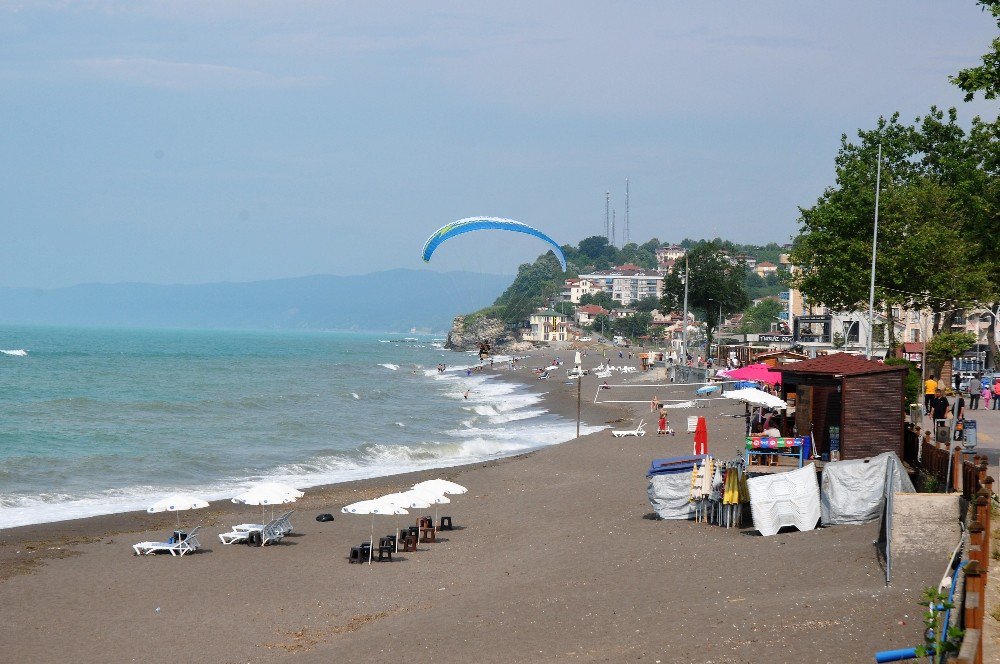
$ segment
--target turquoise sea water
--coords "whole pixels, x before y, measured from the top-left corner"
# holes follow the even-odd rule
[[[356,333],[127,330],[13,327],[0,329],[0,528],[145,508],[157,499],[180,490],[210,499],[229,498],[259,480],[277,480],[302,487],[494,458],[568,440],[575,435],[575,423],[545,412],[537,397],[514,382],[461,370],[477,361],[473,355],[442,350],[441,341],[426,337],[410,343],[388,342],[402,337]],[[445,361],[451,370],[439,375],[434,366]]]

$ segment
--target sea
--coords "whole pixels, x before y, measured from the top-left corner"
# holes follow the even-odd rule
[[[0,327],[0,528],[144,509],[159,499],[180,491],[211,500],[230,498],[260,481],[279,481],[300,488],[495,459],[574,439],[576,422],[546,411],[540,396],[500,372],[469,372],[479,363],[477,355],[444,350],[443,338],[347,332],[93,329],[33,327]],[[584,434],[599,429],[583,426]]]

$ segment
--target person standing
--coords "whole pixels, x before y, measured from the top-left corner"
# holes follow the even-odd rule
[[[957,392],[956,391],[952,408],[952,412],[954,416],[951,421],[952,429],[952,440],[959,440],[959,422],[964,420],[966,403],[961,392]]]
[[[979,375],[977,374],[969,379],[968,386],[969,399],[968,408],[971,410],[978,410],[979,402],[981,391],[981,383]]]
[[[932,373],[924,383],[925,387],[924,415],[929,415],[931,408],[931,401],[934,399],[938,385],[934,375]]]
[[[984,409],[989,410],[991,406],[992,393],[991,388],[988,384],[983,384],[981,389],[982,389],[981,395],[983,399],[984,403]]]
[[[1000,379],[997,379],[992,388],[993,406],[993,410],[1000,410]]]
[[[944,395],[942,388],[937,388],[930,401],[930,413],[935,424],[938,420],[946,420],[951,408],[949,401]]]

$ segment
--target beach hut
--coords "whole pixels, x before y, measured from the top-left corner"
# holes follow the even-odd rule
[[[845,353],[837,353],[777,367],[782,377],[782,398],[788,401],[791,397],[795,403],[794,422],[798,435],[812,434],[814,451],[829,459],[856,459],[875,456],[889,450],[902,458],[903,452],[906,366],[891,366]]]

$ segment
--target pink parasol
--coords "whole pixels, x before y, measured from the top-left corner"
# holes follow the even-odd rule
[[[770,385],[775,385],[781,381],[781,376],[780,372],[772,371],[769,366],[763,363],[758,363],[725,372],[725,377],[729,379],[754,381],[766,383]]]

